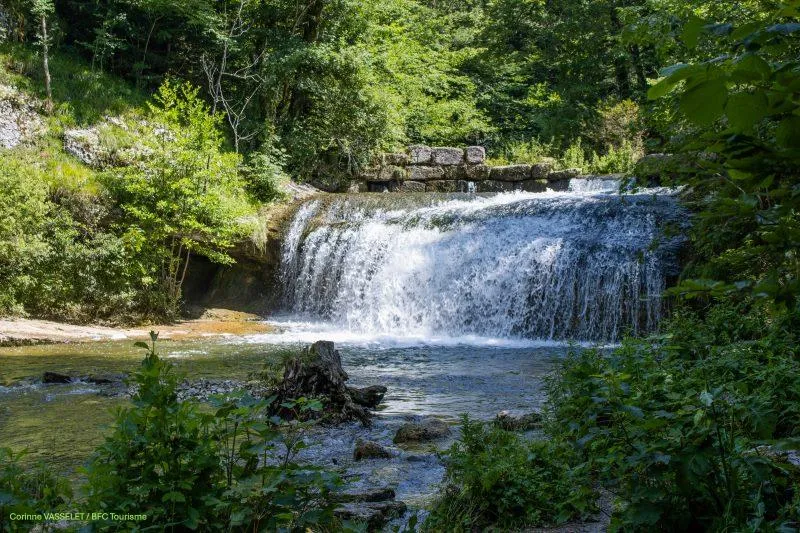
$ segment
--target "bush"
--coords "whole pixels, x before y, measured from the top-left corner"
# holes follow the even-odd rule
[[[172,527],[221,531],[237,530],[304,531],[308,528],[332,528],[335,524],[329,492],[340,483],[337,477],[319,468],[297,464],[293,457],[305,445],[301,437],[308,424],[288,423],[267,413],[273,399],[258,400],[245,395],[215,399],[216,412],[209,413],[194,402],[177,400],[178,377],[171,366],[159,358],[155,351],[156,334],[151,333],[152,344],[136,343],[148,350],[141,369],[133,375],[132,382],[137,388],[132,407],[118,411],[112,433],[96,452],[87,469],[88,479],[87,491],[90,507],[120,514],[147,514],[147,523],[98,522],[93,525],[102,530],[126,530],[137,527],[165,528]],[[322,408],[317,402],[300,399],[283,405],[284,409],[299,411]]]
[[[450,484],[444,495],[440,497],[425,524],[426,529],[432,531],[471,531],[487,527],[495,527],[504,529],[557,524],[585,516],[592,510],[594,497],[586,469],[575,465],[576,456],[569,447],[556,441],[535,440],[529,441],[517,434],[494,427],[488,428],[481,422],[470,421],[466,416],[463,421],[461,438],[447,453],[447,480]]]
[[[621,511],[613,516],[613,526],[626,530],[702,530],[707,531],[777,529],[788,527],[800,517],[797,497],[800,480],[800,469],[788,463],[782,449],[795,447],[800,419],[800,365],[797,348],[793,341],[779,335],[750,340],[753,329],[752,317],[741,318],[741,311],[718,309],[704,321],[691,314],[680,313],[669,328],[672,333],[659,342],[629,340],[609,356],[592,349],[571,355],[551,385],[549,402],[552,418],[550,434],[573,443],[603,483],[619,496]]]
[[[22,463],[25,453],[14,453],[9,449],[0,447],[0,531],[29,531],[33,526],[43,522],[21,521],[10,521],[10,514],[38,514],[70,510],[67,505],[71,502],[72,494],[70,486],[65,480],[54,475],[45,465],[40,463],[29,469],[24,467]]]

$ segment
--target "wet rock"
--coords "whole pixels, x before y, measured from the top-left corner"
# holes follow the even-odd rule
[[[458,182],[449,180],[434,180],[427,182],[426,187],[426,191],[431,192],[458,192]]]
[[[410,168],[408,179],[414,181],[419,181],[440,180],[444,178],[444,171],[441,167],[421,166],[414,166]]]
[[[423,145],[413,145],[409,147],[410,160],[410,164],[417,165],[423,165],[431,163],[433,151],[430,147]]]
[[[306,348],[303,354],[292,359],[287,362],[282,382],[277,391],[278,400],[273,404],[277,406],[284,402],[303,397],[322,397],[326,399],[326,410],[337,421],[356,419],[369,426],[371,414],[368,409],[355,403],[345,383],[348,376],[342,367],[340,353],[335,349],[333,341],[318,341]]]
[[[521,187],[520,182],[512,182],[489,180],[481,181],[476,183],[477,192],[505,192],[517,190]]]
[[[333,496],[335,500],[344,503],[367,502],[381,502],[394,500],[396,496],[395,492],[392,488],[386,487],[384,488],[379,488],[362,491],[346,491],[341,493],[337,493]]]
[[[533,193],[545,192],[548,186],[547,180],[541,179],[537,179],[535,180],[526,180],[521,183],[520,189],[527,192],[535,192]]]
[[[559,192],[568,191],[569,189],[570,179],[564,179],[553,181],[548,178],[547,188],[551,189],[551,190]]]
[[[360,461],[364,459],[390,458],[394,455],[388,450],[376,442],[358,439],[355,445],[353,457],[355,461]]]
[[[354,388],[348,387],[348,390],[354,402],[365,407],[374,408],[382,401],[387,391],[386,386],[377,385],[373,385],[362,388]]]
[[[436,418],[427,418],[419,422],[410,422],[402,425],[398,430],[393,440],[395,444],[411,442],[427,442],[440,439],[446,437],[451,434],[451,430],[448,424],[443,421]]]
[[[412,181],[408,180],[410,181],[405,181],[401,183],[399,187],[399,191],[404,192],[424,192],[426,187],[425,183],[417,181]]]
[[[445,147],[435,147],[433,150],[433,163],[439,165],[457,165],[464,162],[464,150],[459,148]]]
[[[491,167],[489,176],[491,180],[500,181],[522,181],[530,178],[531,174],[531,165],[519,164],[517,165],[512,165]]]
[[[473,164],[483,163],[486,157],[485,148],[480,146],[470,146],[466,148],[466,162]]]
[[[49,384],[60,384],[69,383],[73,380],[71,376],[55,372],[46,371],[43,375],[42,383]]]
[[[568,180],[570,179],[577,178],[581,173],[581,169],[577,168],[572,168],[563,170],[550,172],[547,178],[550,181]]]
[[[390,519],[402,516],[406,512],[407,508],[405,503],[397,501],[389,501],[385,502],[375,502],[347,503],[334,510],[334,515],[343,520],[349,520],[359,522],[366,524],[368,531],[376,531],[382,528]]]
[[[504,410],[497,414],[494,423],[501,428],[510,431],[529,431],[541,427],[543,417],[541,413],[537,412],[533,412],[517,417],[513,416],[509,412]]]
[[[125,377],[123,374],[113,374],[111,375],[90,375],[85,378],[86,382],[94,384],[113,384],[122,383]]]

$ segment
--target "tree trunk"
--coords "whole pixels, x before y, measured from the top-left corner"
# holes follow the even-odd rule
[[[49,53],[47,29],[46,17],[42,14],[41,19],[42,47],[44,77],[46,93],[46,110],[48,114],[52,113],[53,108],[53,104],[51,86],[51,79],[49,69],[49,59],[48,57]]]

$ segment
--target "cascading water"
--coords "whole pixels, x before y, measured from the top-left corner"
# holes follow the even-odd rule
[[[511,193],[489,196],[461,195],[350,195],[310,199],[300,206],[287,232],[283,246],[281,272],[287,312],[362,333],[421,337],[432,335],[595,341],[616,341],[624,332],[641,333],[653,330],[659,322],[666,279],[676,269],[676,240],[653,246],[664,224],[677,218],[680,213],[673,195],[663,190],[648,190],[622,196],[609,192],[619,190],[618,182],[576,183],[569,192]]]

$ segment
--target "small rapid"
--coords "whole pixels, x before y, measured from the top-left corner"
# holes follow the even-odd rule
[[[369,194],[316,197],[302,203],[291,222],[283,243],[281,269],[285,312],[301,321],[323,323],[347,332],[373,337],[515,339],[599,342],[616,342],[624,333],[641,334],[655,330],[663,310],[661,295],[669,277],[677,272],[678,238],[666,238],[661,229],[681,216],[673,191],[652,188],[619,195],[619,181],[609,180],[574,180],[567,192],[435,195]]]

